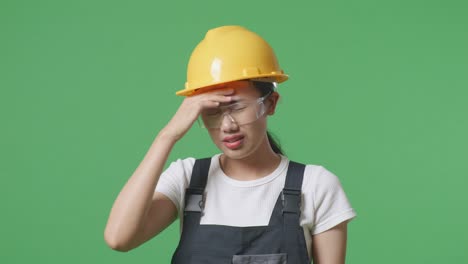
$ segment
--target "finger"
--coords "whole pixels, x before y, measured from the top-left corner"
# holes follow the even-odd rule
[[[217,101],[213,101],[207,100],[202,102],[202,108],[215,108],[219,106],[220,104],[221,103]]]
[[[213,96],[225,96],[234,94],[234,89],[232,88],[227,88],[225,89],[218,89],[199,94],[192,97],[190,97],[195,99],[193,100],[199,100],[194,98],[199,98],[200,100],[204,100]]]
[[[209,98],[207,98],[207,100],[216,101],[223,103],[227,103],[232,101],[232,96],[226,95],[215,95]]]
[[[232,88],[220,88],[222,89],[217,89],[213,91],[213,94],[224,95],[229,95],[233,94],[235,90]]]

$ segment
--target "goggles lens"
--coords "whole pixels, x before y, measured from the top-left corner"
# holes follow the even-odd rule
[[[242,101],[227,105],[223,105],[215,108],[205,110],[201,115],[202,120],[201,125],[207,128],[217,128],[221,127],[222,123],[225,122],[224,119],[228,119],[229,122],[233,122],[239,125],[243,125],[248,124],[254,122],[264,115],[265,109],[264,100],[272,93],[270,93],[262,97],[258,98],[257,100],[251,101]]]

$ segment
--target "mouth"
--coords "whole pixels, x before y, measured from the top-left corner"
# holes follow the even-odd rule
[[[225,137],[222,141],[225,146],[230,149],[235,149],[239,148],[242,144],[244,139],[244,136],[240,135],[235,135],[237,136],[231,136]]]

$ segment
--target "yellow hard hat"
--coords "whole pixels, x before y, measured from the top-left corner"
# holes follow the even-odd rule
[[[185,84],[185,89],[176,92],[177,95],[188,96],[204,91],[208,90],[219,84],[240,80],[249,79],[255,79],[279,83],[286,81],[288,77],[280,67],[273,50],[265,40],[255,33],[241,26],[224,26],[212,29],[207,32],[204,39],[198,44],[192,53],[188,64],[187,73],[187,80]]]

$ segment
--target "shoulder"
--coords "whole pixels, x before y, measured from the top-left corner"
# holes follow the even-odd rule
[[[330,170],[324,166],[319,164],[311,164],[297,162],[306,166],[305,167],[302,188],[305,192],[307,190],[311,190],[335,188],[340,186],[340,181],[337,175],[336,175]]]
[[[165,172],[165,173],[170,174],[178,175],[182,174],[186,174],[187,172],[191,172],[196,159],[193,157],[188,157],[184,158],[180,158],[175,160],[171,162]]]
[[[302,189],[304,205],[303,218],[303,222],[311,231],[312,235],[325,231],[342,222],[354,218],[356,214],[351,205],[337,175],[323,165],[307,164],[304,174]]]
[[[186,179],[189,179],[191,175],[193,168],[194,165],[197,159],[212,159],[216,158],[220,154],[217,154],[211,157],[199,158],[191,157],[179,158],[171,162],[165,172],[163,173],[172,175],[176,177],[180,175],[184,175]]]
[[[336,175],[331,171],[322,165],[307,165],[305,175],[310,184],[312,184],[323,187],[330,187],[334,186],[338,184],[339,186],[340,182],[338,176]]]
[[[179,158],[175,160],[170,163],[169,167],[177,167],[182,168],[189,167],[193,167],[194,164],[196,159],[195,157],[187,157],[183,158]]]

